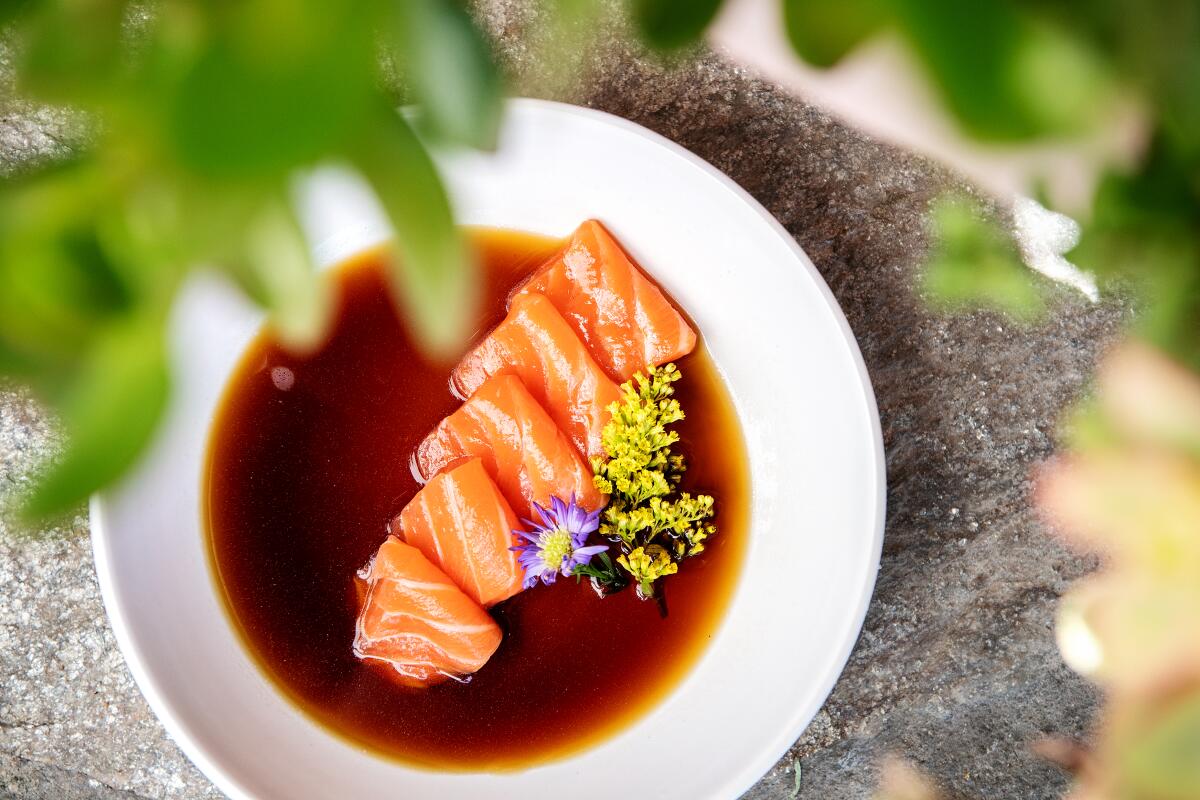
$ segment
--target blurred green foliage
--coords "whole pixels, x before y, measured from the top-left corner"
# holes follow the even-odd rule
[[[831,65],[869,37],[888,30],[907,42],[965,131],[987,142],[1043,141],[1088,132],[1104,122],[1116,102],[1134,102],[1144,110],[1150,126],[1148,148],[1131,166],[1110,166],[1104,174],[1072,260],[1114,285],[1132,286],[1142,298],[1139,333],[1195,369],[1200,369],[1200,4],[1194,0],[1162,0],[1150,4],[1126,0],[982,0],[966,4],[942,0],[854,0],[836,5],[809,0],[783,0],[786,27],[799,54],[816,64]],[[1020,317],[1033,318],[1043,304],[1006,234],[960,203],[939,202],[932,211],[936,241],[926,275],[926,288],[944,305],[988,304]]]
[[[0,184],[0,374],[29,385],[61,415],[71,447],[42,480],[26,509],[34,517],[68,509],[127,470],[150,439],[170,395],[164,329],[172,299],[194,264],[219,268],[269,311],[280,336],[299,349],[318,344],[331,309],[291,203],[290,186],[297,172],[326,160],[350,164],[362,174],[391,218],[397,236],[392,276],[409,322],[433,355],[451,353],[465,334],[478,281],[424,141],[487,148],[495,143],[502,110],[503,79],[462,0],[239,0],[230,3],[195,0],[0,0],[0,21],[15,56],[19,92],[32,100],[82,109],[94,123],[91,142],[72,157]],[[1149,544],[1178,528],[1179,513],[1200,508],[1195,479],[1166,508],[1130,501],[1121,520],[1088,498],[1121,497],[1149,443],[1193,471],[1200,412],[1200,133],[1200,3],[1195,0],[841,0],[780,0],[780,20],[799,55],[818,66],[833,65],[870,37],[888,31],[907,44],[963,130],[985,142],[1016,143],[1085,133],[1102,124],[1114,103],[1131,99],[1145,111],[1150,127],[1147,149],[1129,166],[1111,167],[1100,183],[1074,262],[1140,292],[1139,333],[1175,359],[1131,349],[1093,402],[1077,412],[1073,447],[1088,458],[1060,471],[1058,510],[1078,523]],[[1163,706],[1122,689],[1121,680],[1157,677],[1137,642],[1136,603],[1164,609],[1161,576],[1120,563],[1095,581],[1093,601],[1118,609],[1100,629],[1135,668],[1115,682],[1111,725],[1087,797],[1180,798],[1200,796],[1200,676],[1167,664],[1178,700]],[[923,285],[934,301],[950,308],[987,305],[1030,320],[1046,305],[1006,235],[969,198],[940,199],[931,210],[934,237]],[[721,9],[721,0],[541,0],[543,25],[533,42],[559,70],[545,84],[557,88],[580,68],[605,7],[618,5],[651,48],[667,56],[694,46]],[[381,60],[395,65],[413,113],[401,117],[381,75]],[[933,790],[913,779],[892,796],[930,797]],[[1157,632],[1173,647],[1195,632],[1177,625]],[[1194,594],[1194,575],[1179,590]]]
[[[51,165],[0,186],[0,369],[32,385],[60,410],[86,394],[95,370],[128,381],[125,349],[112,343],[135,334],[158,342],[135,359],[149,372],[171,300],[192,264],[215,264],[271,311],[283,336],[300,347],[316,342],[329,312],[291,205],[289,188],[296,171],[328,159],[353,164],[374,188],[397,229],[396,281],[410,321],[434,352],[449,352],[464,332],[475,280],[446,196],[421,139],[485,148],[495,143],[502,107],[503,79],[461,0],[349,0],[336,6],[316,0],[242,0],[233,4],[178,0],[132,4],[124,0],[11,0],[0,5],[0,20],[9,24],[20,93],[38,100],[85,109],[96,121],[93,141],[69,162]],[[978,0],[970,5],[943,0],[781,0],[780,17],[799,54],[819,65],[833,64],[870,36],[891,30],[908,43],[966,130],[986,140],[1018,141],[1085,130],[1117,94],[1134,95],[1147,106],[1153,128],[1152,145],[1135,168],[1110,172],[1101,185],[1076,260],[1100,272],[1136,282],[1147,296],[1145,334],[1193,365],[1200,363],[1200,5],[1194,0],[1160,0],[1150,6],[1130,0]],[[938,238],[925,280],[930,293],[952,306],[989,299],[1017,315],[1029,315],[1042,301],[1022,277],[1012,247],[967,204],[946,201],[933,208]],[[635,27],[655,50],[671,53],[695,44],[721,8],[720,0],[623,0]],[[547,34],[569,55],[597,26],[601,4],[593,0],[543,0]],[[401,118],[379,72],[381,55],[396,65],[414,114]],[[151,410],[159,404],[130,391],[111,393],[104,403]],[[81,498],[105,480],[100,476],[39,505],[48,508]],[[68,434],[81,433],[67,413]]]
[[[1146,148],[1122,165],[1106,165],[1072,259],[1111,286],[1137,295],[1136,337],[1147,344],[1124,344],[1105,358],[1095,396],[1073,412],[1070,455],[1046,467],[1039,481],[1038,504],[1077,545],[1106,555],[1106,568],[1072,588],[1060,610],[1060,633],[1083,630],[1096,645],[1074,653],[1071,635],[1061,639],[1065,658],[1105,686],[1109,703],[1093,751],[1085,754],[1074,796],[1096,800],[1191,800],[1200,796],[1200,636],[1194,622],[1199,617],[1200,513],[1200,304],[1200,3],[1195,0],[977,0],[968,4],[946,0],[782,0],[785,29],[798,54],[818,66],[831,66],[871,36],[888,31],[907,44],[963,130],[983,142],[1023,143],[1093,134],[1122,102],[1139,106],[1149,126]],[[923,272],[923,288],[934,304],[949,309],[991,307],[1020,320],[1035,320],[1046,310],[1045,287],[1024,268],[1009,234],[971,198],[947,195],[930,207],[931,251]],[[925,780],[892,776],[881,796],[931,800],[940,794]]]
[[[1200,781],[1200,716],[1200,692],[1168,707],[1140,731],[1140,736],[1131,737],[1122,753],[1124,762],[1122,772],[1125,783],[1123,790],[1126,796],[1156,798],[1160,800],[1194,800]]]
[[[501,113],[500,79],[486,43],[478,36],[465,8],[442,0],[407,0],[397,4],[395,46],[390,52],[409,79],[414,99],[424,113],[422,120],[433,137],[483,149],[491,149],[495,144]]]
[[[805,0],[784,0],[788,33],[798,52],[820,66],[834,63],[867,37],[888,29],[906,41],[964,130],[982,141],[1018,143],[1095,132],[1119,102],[1134,103],[1147,118],[1147,145],[1125,164],[1105,166],[1072,261],[1097,274],[1103,284],[1137,296],[1136,339],[1109,352],[1101,367],[1095,396],[1073,411],[1067,443],[1071,453],[1044,467],[1038,481],[1037,504],[1069,539],[1086,550],[1105,554],[1105,568],[1074,586],[1060,608],[1059,636],[1064,658],[1105,687],[1108,703],[1093,749],[1078,757],[1082,767],[1072,796],[1092,800],[1189,800],[1200,797],[1200,607],[1200,460],[1200,157],[1200,1],[978,0],[857,0],[837,5]],[[932,246],[923,285],[935,303],[951,308],[984,306],[1032,320],[1045,308],[1044,283],[1034,283],[1006,232],[965,197],[943,197],[931,207]],[[926,782],[885,782],[883,796],[932,800],[940,795]]]
[[[459,346],[470,318],[474,267],[453,221],[447,196],[413,124],[429,139],[489,148],[494,143],[501,113],[502,83],[486,42],[458,0],[352,0],[334,5],[317,0],[242,0],[234,4],[169,0],[136,6],[122,0],[28,0],[3,3],[20,94],[33,100],[83,109],[94,121],[93,138],[69,162],[50,165],[0,185],[0,370],[31,386],[60,413],[71,447],[45,478],[26,509],[34,515],[62,511],[120,475],[146,444],[165,405],[169,386],[163,337],[169,307],[189,268],[202,263],[221,269],[268,309],[282,338],[298,348],[317,345],[330,309],[290,200],[291,183],[297,171],[328,160],[356,165],[377,193],[397,232],[393,275],[413,327],[435,356]],[[380,75],[381,51],[392,57],[414,104],[413,122],[399,115]]]
[[[922,273],[923,288],[932,303],[951,311],[979,308],[996,308],[1019,320],[1029,321],[1039,317],[1046,307],[1043,298],[1031,280],[1028,270],[1019,259],[1007,234],[988,217],[978,203],[968,198],[950,195],[938,199],[929,213],[929,226],[934,242]]]
[[[907,42],[966,131],[984,140],[999,141],[1078,131],[1090,124],[1112,88],[1108,66],[1092,46],[1042,14],[1032,12],[1021,3],[996,0],[963,3],[950,0],[850,0],[836,4],[814,0],[783,0],[786,30],[799,55],[819,66],[831,66],[866,39],[886,30],[894,32]]]
[[[715,17],[723,0],[633,0],[632,6],[634,18],[644,39],[659,50],[670,51],[688,46],[696,42]]]
[[[966,4],[940,0],[854,0],[836,5],[808,0],[783,0],[787,29],[798,53],[818,65],[830,65],[870,36],[889,29],[907,42],[966,131],[985,141],[1019,142],[1080,134],[1101,123],[1114,102],[1131,99],[1145,108],[1151,128],[1149,148],[1133,167],[1110,167],[1102,180],[1073,260],[1110,281],[1134,286],[1144,300],[1138,324],[1143,335],[1194,368],[1200,369],[1200,4],[1193,0],[1163,0],[1149,4],[1126,0],[1050,0],[1046,2],[987,0]],[[941,205],[932,212],[939,235],[927,275],[927,288],[951,306],[973,299],[1028,318],[1041,303],[1032,289],[1020,287],[1017,253],[1002,234],[987,232],[987,223]]]
[[[884,13],[884,0],[846,0],[836,4],[821,0],[783,0],[785,28],[793,47],[805,59],[816,66],[827,67],[837,62],[859,43],[880,30],[888,18]]]
[[[1111,171],[1101,182],[1094,199],[1091,220],[1084,228],[1084,237],[1073,258],[1105,275],[1132,282],[1144,299],[1138,326],[1142,335],[1193,368],[1200,371],[1200,151],[1191,155],[1164,130],[1158,132],[1136,171]],[[1194,133],[1200,138],[1200,125]]]

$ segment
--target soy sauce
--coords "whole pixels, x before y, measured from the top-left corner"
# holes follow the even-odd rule
[[[212,430],[204,497],[214,575],[231,617],[253,659],[291,701],[316,721],[356,744],[412,764],[443,770],[498,770],[522,768],[574,753],[630,725],[666,696],[696,663],[719,625],[740,573],[748,529],[749,479],[743,440],[728,393],[703,347],[678,362],[684,378],[675,386],[688,419],[677,426],[690,468],[683,488],[716,497],[720,532],[703,554],[685,562],[664,584],[670,613],[664,620],[656,603],[639,601],[630,589],[601,600],[586,583],[560,577],[555,585],[525,591],[491,611],[506,635],[494,657],[466,683],[448,682],[425,690],[401,688],[351,653],[357,602],[352,577],[384,540],[389,522],[419,489],[409,469],[409,454],[424,435],[460,404],[447,389],[450,366],[425,360],[399,318],[386,281],[386,253],[374,250],[352,259],[331,272],[338,305],[331,337],[318,352],[301,356],[286,351],[266,329],[252,342],[228,385]],[[562,244],[551,239],[508,231],[473,229],[469,232],[483,267],[484,299],[477,326],[480,335],[502,319],[510,290]]]

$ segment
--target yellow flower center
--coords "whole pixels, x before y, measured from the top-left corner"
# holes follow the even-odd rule
[[[573,546],[571,534],[560,527],[553,530],[542,533],[539,538],[539,547],[543,562],[550,568],[556,570],[560,569],[564,560],[573,552]]]

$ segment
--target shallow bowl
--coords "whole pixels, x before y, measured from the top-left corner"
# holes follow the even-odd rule
[[[437,152],[460,222],[564,236],[584,218],[598,217],[694,318],[729,389],[744,430],[751,469],[751,525],[745,566],[724,620],[697,665],[660,705],[622,733],[574,757],[515,773],[424,772],[374,755],[322,729],[286,700],[251,660],[225,614],[210,571],[201,511],[201,483],[211,420],[235,362],[262,322],[262,315],[217,278],[199,276],[186,287],[173,316],[170,336],[176,383],[167,419],[145,459],[121,485],[92,499],[91,515],[97,573],[114,632],[137,683],[173,738],[215,784],[234,798],[439,798],[443,800],[563,796],[604,800],[633,793],[642,798],[735,798],[757,780],[800,735],[830,691],[856,640],[873,587],[883,534],[884,474],[879,421],[868,377],[849,327],[815,267],[777,221],[734,182],[694,155],[640,126],[597,111],[541,101],[511,101],[497,153]],[[316,172],[300,190],[303,215],[320,262],[329,265],[388,237],[387,225],[358,183],[334,168]]]

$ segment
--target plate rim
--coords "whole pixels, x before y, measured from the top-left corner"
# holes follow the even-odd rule
[[[861,349],[835,296],[805,251],[775,216],[737,182],[700,156],[659,133],[623,117],[591,107],[538,98],[514,97],[505,100],[505,115],[513,109],[528,108],[585,118],[642,138],[697,168],[752,209],[787,247],[803,269],[831,313],[859,381],[871,445],[873,491],[867,493],[875,505],[867,552],[869,559],[858,594],[858,604],[850,614],[838,647],[830,651],[823,678],[809,693],[811,700],[794,708],[788,727],[780,732],[758,758],[745,764],[725,782],[729,798],[739,797],[767,773],[799,739],[825,703],[846,666],[861,634],[877,581],[885,527],[887,491],[885,453],[877,401]],[[142,651],[131,632],[125,610],[118,600],[109,561],[109,537],[104,524],[105,492],[98,492],[89,499],[89,524],[94,563],[105,612],[123,658],[137,686],[163,728],[193,764],[223,793],[235,799],[255,797],[232,775],[206,753],[176,716],[144,663]]]

